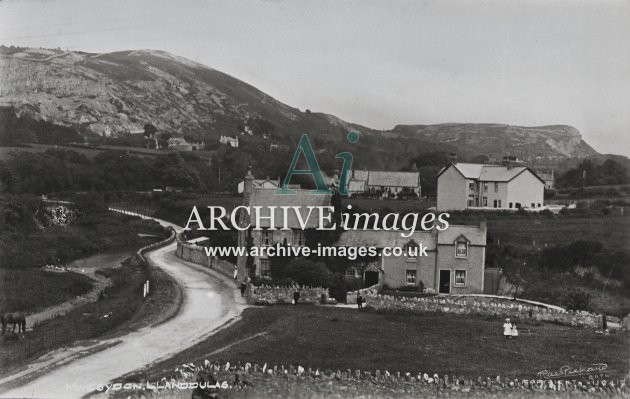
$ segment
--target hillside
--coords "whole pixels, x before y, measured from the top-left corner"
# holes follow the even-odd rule
[[[318,149],[324,149],[332,155],[339,150],[352,150],[355,155],[356,166],[397,169],[408,165],[410,159],[431,152],[456,152],[465,160],[480,155],[496,159],[507,153],[543,164],[555,164],[568,157],[582,157],[597,153],[582,140],[578,130],[568,126],[525,127],[485,124],[450,124],[426,126],[397,126],[391,131],[376,130],[344,121],[332,115],[300,110],[284,104],[246,83],[209,67],[162,51],[144,50],[96,54],[37,49],[0,47],[0,106],[11,106],[21,117],[42,120],[74,128],[85,137],[114,137],[142,132],[146,122],[155,125],[160,131],[186,135],[216,146],[221,135],[240,136],[246,145],[249,140],[258,151],[274,142],[292,149],[299,134],[309,133]],[[344,135],[350,130],[361,132],[362,138],[358,144],[348,147]]]

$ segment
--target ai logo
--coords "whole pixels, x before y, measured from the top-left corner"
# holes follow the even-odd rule
[[[307,135],[303,134],[300,140],[292,161],[288,172],[283,182],[282,187],[276,190],[276,194],[287,195],[295,194],[295,191],[289,189],[289,184],[293,175],[312,175],[317,189],[312,191],[312,194],[325,195],[331,195],[335,193],[334,190],[327,187],[319,166],[314,152]],[[351,194],[347,186],[350,177],[350,173],[352,166],[353,156],[349,151],[336,154],[335,158],[343,160],[342,172],[341,172],[338,190],[339,194],[346,196]],[[347,140],[351,143],[356,143],[359,138],[359,133],[352,131],[347,134]],[[308,169],[297,169],[297,163],[303,153]]]

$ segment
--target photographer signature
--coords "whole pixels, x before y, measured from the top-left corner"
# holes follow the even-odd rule
[[[538,372],[537,376],[547,379],[567,377],[571,377],[589,375],[599,373],[606,373],[609,366],[605,363],[597,363],[586,366],[573,367],[569,365],[565,365],[561,367],[556,371],[544,370]]]

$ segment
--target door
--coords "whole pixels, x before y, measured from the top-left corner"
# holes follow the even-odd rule
[[[439,293],[446,293],[446,294],[450,293],[450,289],[451,277],[450,278],[451,271],[449,270],[440,270],[439,277]]]
[[[366,271],[364,275],[364,288],[370,287],[375,285],[378,284],[379,280],[379,272],[370,271]]]

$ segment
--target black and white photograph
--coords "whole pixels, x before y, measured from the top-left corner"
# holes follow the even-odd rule
[[[0,0],[0,398],[70,399],[411,398],[630,398],[630,0]]]

